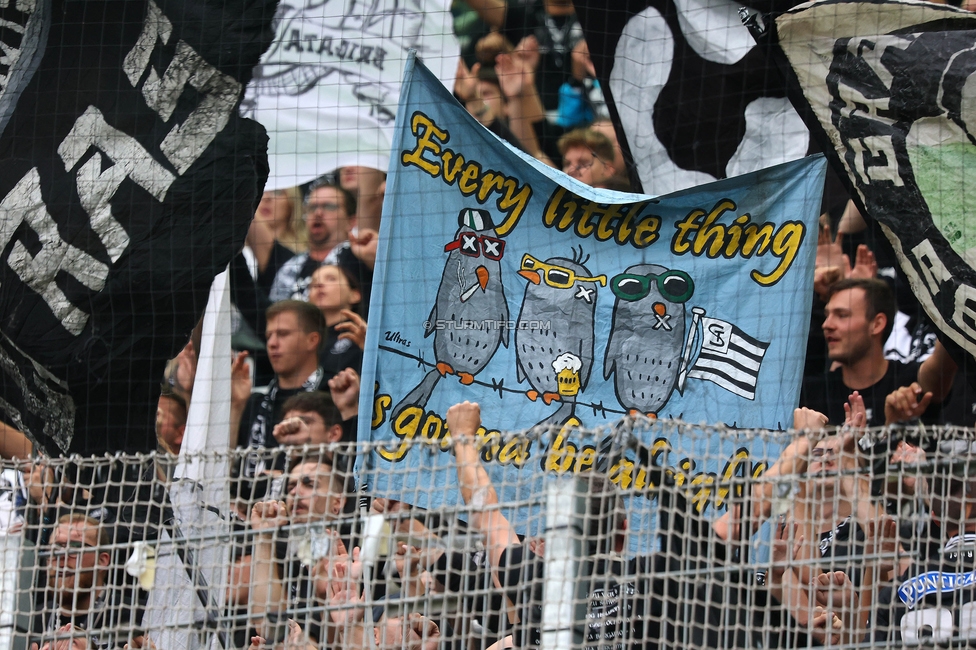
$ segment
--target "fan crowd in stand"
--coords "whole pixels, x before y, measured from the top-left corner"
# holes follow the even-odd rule
[[[828,199],[820,224],[811,328],[795,436],[765,472],[729,498],[721,516],[700,512],[686,487],[663,469],[647,495],[658,503],[657,551],[633,556],[623,494],[604,477],[585,477],[572,643],[587,648],[778,648],[867,643],[878,646],[976,643],[976,473],[976,446],[963,436],[917,434],[919,421],[937,431],[976,425],[976,398],[897,271],[893,253],[877,226],[844,201],[832,208]],[[546,634],[546,545],[542,537],[522,538],[504,515],[476,443],[481,414],[476,403],[456,404],[447,414],[463,511],[427,512],[402,501],[359,495],[352,484],[361,368],[386,175],[368,168],[343,168],[302,188],[264,192],[242,252],[230,266],[235,328],[230,435],[232,466],[230,499],[221,514],[233,530],[225,594],[213,595],[224,648],[518,648],[540,646]],[[197,337],[169,364],[155,421],[160,459],[107,469],[112,487],[104,488],[95,474],[56,460],[35,459],[10,481],[7,536],[20,535],[37,553],[29,605],[14,635],[24,646],[44,650],[157,646],[146,620],[146,591],[123,568],[135,540],[155,541],[173,521],[164,488],[172,479],[171,455],[180,452],[196,370]],[[628,191],[624,160],[570,1],[469,0],[483,26],[458,68],[455,96],[480,123],[511,144],[593,186]],[[8,459],[30,459],[30,446],[8,426],[0,446]],[[382,549],[369,549],[365,511],[383,518]],[[765,554],[751,540],[764,529]],[[910,424],[878,436],[875,427]]]

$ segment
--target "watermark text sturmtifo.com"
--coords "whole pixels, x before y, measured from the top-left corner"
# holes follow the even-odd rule
[[[521,330],[551,330],[550,321],[532,320],[521,321],[488,319],[482,320],[447,320],[440,319],[432,321],[424,321],[424,328],[428,330],[483,330],[498,329]]]

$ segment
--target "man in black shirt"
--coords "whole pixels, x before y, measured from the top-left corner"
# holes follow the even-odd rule
[[[267,311],[267,346],[269,359],[276,374],[265,394],[253,393],[244,410],[238,439],[242,446],[267,449],[279,446],[273,435],[273,428],[282,420],[284,403],[295,394],[322,389],[324,372],[319,365],[319,350],[325,326],[323,316],[317,307],[303,301],[285,300],[274,304]],[[252,478],[259,466],[265,467],[267,462],[259,452],[245,459],[242,476]]]
[[[934,353],[920,365],[884,359],[883,346],[894,324],[895,304],[890,288],[882,279],[852,279],[837,282],[829,291],[823,328],[832,369],[818,380],[808,380],[804,387],[802,405],[827,415],[830,424],[841,425],[845,420],[844,405],[853,391],[858,391],[864,400],[869,426],[880,426],[889,423],[917,418],[932,404],[941,404],[951,390],[956,366],[942,345],[937,342]],[[911,389],[903,394],[910,398],[885,411],[886,397],[903,386]]]
[[[272,302],[288,299],[307,300],[313,272],[321,265],[337,265],[347,268],[358,279],[365,295],[372,280],[372,267],[355,256],[349,240],[350,232],[356,227],[355,212],[355,198],[347,191],[327,180],[318,180],[311,185],[305,207],[305,221],[308,234],[308,251],[291,258],[280,267],[271,286],[269,297]]]

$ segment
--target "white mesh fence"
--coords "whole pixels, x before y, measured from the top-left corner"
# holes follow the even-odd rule
[[[598,452],[586,471],[542,472],[526,465],[522,485],[495,485],[472,438],[458,438],[444,446],[453,464],[453,485],[435,489],[436,471],[410,477],[401,465],[384,461],[371,447],[282,448],[261,452],[269,467],[281,467],[246,481],[219,476],[215,468],[240,465],[242,454],[210,453],[199,458],[203,483],[173,478],[174,457],[130,456],[37,460],[4,468],[0,636],[2,647],[58,650],[113,647],[198,648],[485,648],[490,647],[605,648],[866,646],[964,644],[976,636],[976,546],[974,500],[976,448],[970,431],[835,431],[806,434],[717,430],[676,423],[629,422],[592,440]],[[677,436],[704,451],[694,459],[676,457],[662,435]],[[459,502],[424,509],[434,489],[457,491]],[[443,454],[439,444],[411,447],[409,454]],[[733,444],[741,461],[706,451]],[[207,501],[217,486],[231,495],[223,502]]]

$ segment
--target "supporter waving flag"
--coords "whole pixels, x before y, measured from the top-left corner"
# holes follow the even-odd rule
[[[238,107],[254,65],[270,43],[274,0],[125,0],[107,1],[39,0],[0,3],[0,214],[0,417],[23,431],[48,453],[155,449],[153,425],[158,385],[166,360],[176,354],[204,310],[212,280],[240,248],[267,176],[266,135],[258,124],[238,117]]]
[[[890,0],[866,3],[829,0],[798,8],[755,23],[755,33],[777,46],[789,75],[796,83],[794,101],[814,134],[818,136],[836,169],[849,185],[862,213],[880,222],[921,305],[944,336],[972,358],[976,353],[976,184],[972,173],[976,160],[976,54],[972,48],[976,15],[951,6]]]

